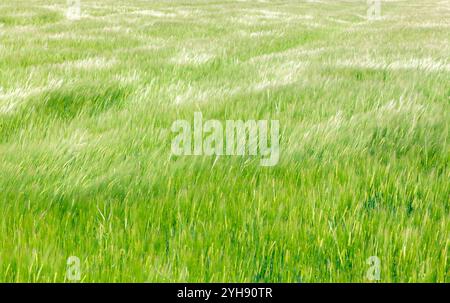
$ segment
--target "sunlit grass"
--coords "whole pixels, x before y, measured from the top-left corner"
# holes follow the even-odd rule
[[[376,255],[381,261],[381,282],[449,282],[450,178],[449,106],[450,102],[450,3],[443,1],[383,1],[381,21],[366,21],[366,1],[180,1],[82,0],[82,17],[78,22],[65,19],[66,0],[3,0],[0,7],[0,281],[66,281],[67,257],[80,257],[82,282],[132,281],[249,282],[367,282],[368,258]],[[260,167],[258,157],[171,157],[171,124],[178,119],[191,120],[199,110],[205,119],[236,120],[278,119],[281,127],[281,159],[276,167]]]

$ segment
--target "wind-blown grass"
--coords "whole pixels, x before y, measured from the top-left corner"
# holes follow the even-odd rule
[[[450,102],[450,3],[446,1],[382,1],[382,20],[366,21],[366,1],[180,1],[82,0],[82,19],[76,22],[65,19],[66,0],[3,0],[0,9],[0,281],[66,281],[67,257],[76,255],[81,261],[81,281],[299,282],[367,282],[368,258],[375,255],[381,260],[381,282],[449,282],[450,180],[449,106]],[[281,127],[281,159],[276,167],[260,167],[258,157],[171,157],[171,124],[178,119],[192,120],[195,111],[202,111],[204,119],[237,120],[278,119]]]

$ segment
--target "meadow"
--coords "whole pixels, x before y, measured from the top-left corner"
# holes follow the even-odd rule
[[[79,282],[450,282],[449,250],[450,242],[450,129],[450,1],[436,0],[406,1],[382,0],[379,19],[367,18],[367,1],[280,1],[183,0],[163,1],[135,0],[81,0],[80,20],[68,20],[66,0],[1,0],[0,5],[0,282],[73,282],[68,275],[68,258],[75,256],[79,261]],[[192,121],[196,111],[206,119],[229,120],[278,120],[280,125],[280,160],[274,167],[260,167],[258,156],[172,156],[172,123],[180,119]],[[378,277],[372,279],[374,266],[378,266]]]

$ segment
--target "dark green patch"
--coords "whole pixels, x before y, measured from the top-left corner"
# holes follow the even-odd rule
[[[112,107],[120,107],[131,93],[131,89],[120,85],[115,85],[101,86],[93,84],[82,85],[69,88],[62,88],[48,92],[34,101],[34,107],[37,113],[52,117],[56,117],[64,119],[70,119],[79,114],[85,113],[92,116],[107,110]]]
[[[133,91],[131,87],[123,86],[119,84],[112,84],[105,86],[97,85],[94,83],[69,88],[65,87],[43,93],[43,94],[32,97],[22,103],[27,104],[19,111],[15,113],[0,116],[0,143],[4,143],[23,130],[32,128],[39,125],[46,125],[48,121],[56,119],[68,120],[72,119],[78,115],[84,115],[93,116],[112,108],[120,108]]]
[[[361,68],[339,68],[324,68],[322,71],[324,76],[329,77],[333,75],[337,78],[343,78],[360,81],[376,81],[385,82],[391,79],[391,75],[388,70],[379,69]]]
[[[375,194],[371,196],[365,201],[364,200],[363,206],[365,210],[370,211],[375,209],[380,205],[381,201],[381,195],[377,193],[375,193]]]
[[[12,26],[35,25],[40,25],[52,23],[55,23],[61,20],[63,17],[61,14],[47,11],[43,11],[36,13],[34,12],[29,16],[25,14],[23,15],[17,14],[19,15],[8,15],[0,16],[0,24],[4,24],[6,26]]]

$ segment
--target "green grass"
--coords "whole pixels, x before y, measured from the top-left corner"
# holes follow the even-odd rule
[[[68,256],[81,258],[81,282],[200,282],[367,282],[368,258],[376,255],[381,261],[381,282],[449,282],[450,190],[450,146],[449,137],[450,105],[450,4],[445,1],[382,1],[382,20],[366,21],[367,1],[204,1],[82,0],[82,19],[76,22],[65,19],[66,0],[3,0],[0,5],[0,282],[42,282],[65,281]],[[205,119],[231,120],[278,119],[281,127],[281,161],[274,167],[260,167],[258,157],[171,157],[172,123],[178,119],[191,120],[199,110]]]

